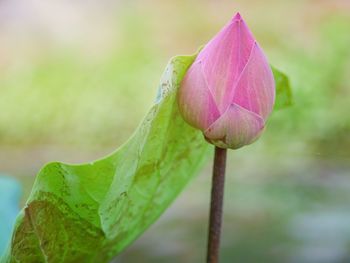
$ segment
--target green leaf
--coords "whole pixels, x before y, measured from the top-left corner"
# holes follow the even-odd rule
[[[151,224],[155,221],[170,204],[202,165],[211,146],[204,141],[202,133],[186,124],[179,114],[176,101],[177,89],[187,69],[196,56],[179,56],[171,60],[161,80],[158,99],[130,140],[108,157],[94,162],[81,165],[72,165],[56,162],[46,165],[38,174],[26,207],[18,216],[10,247],[4,257],[2,262],[107,262],[120,252],[141,234]]]
[[[74,165],[55,162],[47,164],[38,174],[30,196],[25,207],[18,216],[10,245],[1,262],[24,262],[28,263],[53,262],[108,262],[140,235],[155,221],[177,196],[206,160],[207,153],[212,146],[204,141],[202,133],[186,124],[179,113],[176,101],[178,87],[186,71],[196,56],[178,56],[171,60],[162,77],[157,100],[130,140],[109,156],[97,161],[80,165]],[[290,90],[287,77],[275,70],[278,108],[288,105],[290,101]]]
[[[284,108],[291,106],[293,102],[292,99],[292,93],[288,77],[283,73],[276,69],[275,67],[271,66],[275,80],[276,90],[276,100],[274,108],[276,110]]]

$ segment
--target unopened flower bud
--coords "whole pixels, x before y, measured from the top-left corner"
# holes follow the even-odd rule
[[[202,49],[184,77],[179,91],[178,102],[179,108],[183,117],[190,125],[203,131],[206,140],[218,147],[236,149],[254,142],[260,135],[264,128],[266,120],[273,108],[275,97],[275,84],[272,72],[268,62],[263,52],[245,23],[238,13],[206,46]]]

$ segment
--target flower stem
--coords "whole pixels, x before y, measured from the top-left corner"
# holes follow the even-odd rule
[[[215,146],[215,152],[213,170],[211,197],[210,215],[209,230],[208,244],[207,251],[207,263],[218,263],[219,261],[220,233],[221,235],[222,210],[223,206],[224,186],[225,176],[226,160],[226,156],[227,150]]]

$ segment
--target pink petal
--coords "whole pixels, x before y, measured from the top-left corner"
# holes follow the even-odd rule
[[[187,73],[182,82],[180,87],[178,101],[180,112],[185,120],[191,125],[195,127],[204,131],[218,118],[219,118],[220,114],[210,91],[205,80],[202,69],[202,66],[200,62],[195,62],[190,68]]]
[[[203,68],[204,74],[207,78],[208,86],[212,93],[219,110],[222,114],[231,103],[231,97],[229,96],[238,79],[248,60],[255,41],[253,36],[245,23],[241,18],[239,14],[237,14],[204,48],[200,53],[197,59],[203,62]]]
[[[275,96],[275,83],[273,74],[265,56],[258,44],[255,43],[248,62],[244,69],[236,86],[232,91],[230,96],[232,104],[233,102],[248,110],[254,112],[260,116],[265,120],[271,112],[274,104]]]
[[[212,124],[204,133],[207,140],[211,143],[217,146],[222,148],[226,148],[237,149],[245,145],[247,145],[255,141],[259,136],[263,130],[264,126],[264,121],[261,117],[254,113],[243,108],[236,104],[232,104],[223,115]]]

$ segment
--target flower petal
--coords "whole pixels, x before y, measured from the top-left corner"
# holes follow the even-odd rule
[[[178,101],[180,111],[184,119],[191,125],[203,131],[207,129],[220,115],[219,111],[217,107],[203,75],[203,72],[201,62],[196,62],[191,66],[183,80],[180,87]]]
[[[254,112],[260,116],[265,120],[271,112],[273,108],[275,97],[275,83],[272,71],[263,52],[257,43],[255,43],[249,60],[240,77],[236,87],[233,90],[231,97],[231,103],[235,103],[248,110]]]
[[[247,110],[243,108],[236,104],[232,104],[223,115],[212,124],[204,133],[207,140],[211,143],[217,146],[222,148],[226,148],[237,149],[245,145],[247,145],[255,141],[259,136],[263,130],[264,126],[264,120],[259,116],[253,112]]]
[[[203,61],[203,70],[208,82],[208,87],[211,91],[220,112],[223,113],[230,105],[232,101],[230,95],[242,71],[247,63],[253,47],[255,40],[252,34],[245,23],[238,13],[201,51],[197,59]]]

